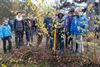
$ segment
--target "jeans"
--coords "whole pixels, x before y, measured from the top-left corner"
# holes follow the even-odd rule
[[[50,37],[50,49],[54,48],[53,47],[53,37]]]
[[[61,37],[61,33],[60,35],[57,29],[56,37],[57,35],[56,40],[56,48],[59,49],[60,49],[60,45]]]
[[[26,39],[26,45],[28,45],[28,44],[31,40],[31,35],[32,31],[30,29],[26,29],[25,31]]]
[[[48,48],[48,46],[50,43],[49,42],[50,38],[48,34],[46,34],[46,48]]]
[[[31,42],[35,41],[33,40],[34,36],[35,31],[36,32],[35,28],[31,28],[30,33]]]
[[[84,48],[83,41],[83,37],[80,35],[74,35],[73,40],[73,51],[75,52],[79,52],[80,53],[84,52]]]
[[[62,55],[64,52],[64,38],[62,36],[60,39],[60,51]]]
[[[16,48],[21,48],[19,47],[23,45],[23,33],[24,35],[23,31],[16,31],[15,34]]]
[[[6,44],[7,46],[6,41],[8,41],[9,45],[8,43],[9,47],[8,45],[8,50],[11,51],[12,46],[11,37],[9,36],[7,37],[2,38],[3,44],[3,49],[5,54],[7,52],[7,48]]]
[[[65,42],[65,46],[68,47],[68,34],[66,32],[65,36],[66,36]]]
[[[30,40],[30,30],[26,30],[25,33],[26,37],[26,41],[29,42]]]

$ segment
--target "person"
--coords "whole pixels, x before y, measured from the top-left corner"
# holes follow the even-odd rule
[[[23,43],[23,39],[24,29],[24,25],[23,18],[20,11],[19,13],[18,11],[16,18],[15,16],[14,25],[15,37],[16,44],[16,48],[20,48],[20,45],[21,47]]]
[[[25,20],[24,18],[24,29],[26,37],[26,45],[29,46],[30,44],[30,39],[31,27],[31,23],[30,19],[26,18]]]
[[[10,25],[8,23],[8,18],[4,17],[3,19],[4,21],[0,28],[0,36],[2,40],[3,44],[3,47],[4,53],[7,53],[7,45],[6,41],[8,41],[8,48],[9,52],[10,52],[12,48],[12,44],[11,40],[12,34]]]
[[[34,33],[33,29],[34,31],[33,24],[34,26],[31,16],[30,18],[30,14],[24,13],[23,14],[23,18],[24,26],[24,30],[26,38],[26,45],[28,46],[32,45],[33,47],[33,42],[32,44],[33,40],[33,31]]]
[[[66,36],[65,40],[65,44],[66,48],[69,46],[73,47],[72,46],[73,37],[72,39],[70,29],[71,25],[72,20],[73,22],[74,12],[74,8],[71,8],[66,17],[65,18],[64,24],[65,32],[65,36]]]
[[[34,40],[34,36],[37,29],[36,23],[36,19],[32,18],[30,19],[32,24],[31,27],[31,41],[34,47],[33,41],[34,42],[33,38]]]
[[[58,23],[57,28],[57,49],[60,49],[60,54],[63,54],[64,52],[64,37],[65,39],[64,34],[64,14],[60,12],[59,14],[58,12],[57,23]]]
[[[14,22],[12,17],[10,17],[8,23],[10,25],[12,32],[14,30],[13,25],[14,27]]]
[[[100,26],[99,20],[98,16],[97,16],[94,21],[95,24],[94,25],[95,31],[95,35],[97,39],[99,38]]]
[[[52,22],[52,18],[50,17],[50,13],[48,13],[48,14],[44,19],[45,28],[47,29],[46,38],[46,47],[48,50],[48,47],[50,43],[49,44],[50,38],[51,26]]]
[[[88,29],[88,23],[87,19],[82,13],[81,8],[76,8],[75,11],[76,16],[74,18],[73,22],[71,24],[71,29],[70,27],[71,32],[73,35],[73,51],[79,53],[83,53],[84,51],[83,39],[83,35],[87,33]]]

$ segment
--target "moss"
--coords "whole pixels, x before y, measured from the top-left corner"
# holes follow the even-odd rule
[[[29,64],[29,67],[35,67],[34,64]]]

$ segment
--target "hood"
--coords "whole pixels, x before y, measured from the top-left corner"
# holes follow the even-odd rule
[[[10,25],[7,23],[3,22],[2,26],[3,25]]]
[[[19,21],[20,21],[24,18],[21,16],[16,16],[15,18]]]

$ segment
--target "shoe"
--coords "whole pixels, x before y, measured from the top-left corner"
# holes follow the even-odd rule
[[[64,55],[64,51],[60,51],[60,55]]]
[[[31,44],[28,42],[27,45],[28,46]]]
[[[43,46],[41,45],[40,43],[39,47]]]
[[[32,46],[32,43],[31,42],[28,44]]]
[[[4,54],[7,54],[7,51],[4,51]]]
[[[36,45],[32,44],[33,47]]]

